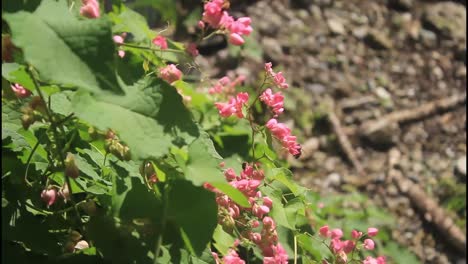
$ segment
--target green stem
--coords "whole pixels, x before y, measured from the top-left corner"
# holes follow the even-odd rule
[[[117,45],[133,48],[149,50],[157,52],[167,52],[180,53],[185,54],[187,53],[183,50],[171,49],[160,49],[148,47],[136,45],[134,44],[122,43]]]
[[[31,187],[32,185],[27,178],[30,164],[31,160],[33,155],[37,149],[39,145],[39,141],[38,140],[31,151],[30,155],[28,156],[26,169],[24,179],[27,185]]]
[[[166,224],[167,212],[168,208],[169,194],[170,189],[168,184],[166,183],[165,188],[164,186],[163,203],[163,208],[161,224],[160,233],[157,239],[155,247],[154,260],[154,264],[158,264],[158,257],[160,253],[163,240],[164,231]]]

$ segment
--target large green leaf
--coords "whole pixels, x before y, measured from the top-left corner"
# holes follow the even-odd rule
[[[73,109],[77,116],[99,129],[104,130],[111,128],[116,131],[120,139],[128,145],[134,159],[156,159],[167,153],[170,146],[174,144],[190,144],[199,134],[199,130],[188,111],[183,104],[180,96],[173,87],[164,82],[151,78],[147,78],[137,83],[132,87],[126,87],[126,94],[122,96],[109,94],[96,97],[84,92],[77,92],[72,100]]]
[[[207,190],[202,187],[198,187],[187,181],[175,181],[169,194],[169,216],[175,220],[181,229],[181,233],[186,234],[184,240],[189,248],[197,255],[201,255],[208,243],[211,239],[217,224],[217,205],[215,199],[215,194]]]
[[[116,55],[116,48],[112,40],[111,25],[107,18],[95,19],[79,19],[69,12],[66,1],[44,0],[36,10],[32,13],[22,11],[11,14],[4,14],[4,18],[8,23],[12,32],[12,39],[16,46],[23,49],[25,60],[36,68],[44,81],[65,85],[81,87],[98,93],[99,88],[108,90],[121,91],[116,78],[114,66]]]
[[[221,172],[219,168],[219,165],[221,158],[214,148],[213,143],[206,133],[204,133],[188,147],[188,160],[185,169],[185,177],[196,185],[199,186],[205,183],[209,183],[230,197],[235,202],[244,207],[251,207],[246,197],[237,189],[228,184]]]
[[[31,91],[34,91],[34,85],[33,81],[26,71],[25,67],[16,63],[3,63],[2,66],[2,76],[9,81],[13,83],[17,83],[21,85],[25,88]]]

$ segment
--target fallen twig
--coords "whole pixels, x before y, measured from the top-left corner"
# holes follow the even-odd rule
[[[343,130],[349,135],[357,132],[361,135],[369,135],[375,132],[383,129],[388,126],[396,123],[399,124],[422,119],[437,113],[446,111],[462,104],[466,103],[466,93],[461,94],[457,94],[450,97],[441,99],[426,103],[415,108],[398,111],[396,111],[381,117],[376,120],[368,120],[358,127],[347,127]]]
[[[340,145],[342,149],[360,176],[366,177],[366,174],[362,165],[357,158],[357,156],[347,136],[344,132],[341,125],[340,121],[336,115],[333,110],[329,110],[328,116],[329,120],[333,127],[333,130],[337,137]]]
[[[448,215],[444,209],[438,205],[436,201],[427,195],[420,187],[404,177],[400,170],[395,167],[398,164],[401,154],[395,147],[389,151],[389,165],[388,180],[394,182],[400,191],[408,197],[413,205],[422,213],[427,221],[432,223],[456,249],[466,255],[466,237],[464,233],[454,222]]]

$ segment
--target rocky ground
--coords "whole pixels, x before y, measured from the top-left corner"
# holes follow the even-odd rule
[[[430,223],[417,211],[412,203],[386,178],[388,170],[388,151],[393,148],[402,152],[399,168],[403,175],[422,188],[431,197],[450,210],[449,214],[466,233],[466,208],[464,201],[466,194],[466,22],[466,1],[380,0],[317,0],[263,1],[233,1],[232,7],[241,15],[251,15],[256,33],[254,42],[248,45],[263,49],[263,56],[245,51],[241,60],[234,59],[228,49],[222,49],[208,57],[200,59],[199,64],[211,65],[216,61],[220,62],[208,73],[215,77],[226,71],[232,74],[244,74],[252,81],[256,79],[264,61],[271,61],[282,69],[291,85],[289,97],[294,98],[286,105],[290,123],[301,136],[305,150],[303,157],[299,161],[291,160],[296,176],[303,184],[323,193],[342,192],[345,185],[352,185],[362,179],[343,153],[329,124],[323,114],[330,110],[330,101],[343,127],[355,127],[368,120],[378,119],[391,112],[418,107],[424,103],[458,94],[465,97],[465,101],[450,110],[424,117],[419,120],[385,128],[380,136],[365,141],[350,132],[349,139],[370,180],[360,190],[365,190],[375,203],[388,208],[398,219],[398,229],[393,231],[393,238],[410,249],[425,263],[466,263],[464,254],[456,251]],[[450,200],[456,196],[463,200],[461,208],[450,208]]]

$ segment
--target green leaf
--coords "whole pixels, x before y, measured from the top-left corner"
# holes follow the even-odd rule
[[[235,188],[228,183],[214,182],[212,182],[211,185],[223,192],[225,194],[235,202],[239,205],[243,207],[249,208],[251,207],[246,196],[236,188]]]
[[[228,252],[230,248],[234,245],[235,239],[229,234],[224,231],[221,225],[218,225],[215,230],[213,236],[214,241],[215,241],[214,245],[217,250],[223,255],[227,255]]]
[[[157,34],[150,29],[144,16],[132,10],[127,8],[123,5],[121,5],[121,10],[120,14],[111,13],[109,14],[110,18],[114,23],[113,30],[115,32],[128,32],[132,34],[135,42],[141,42],[150,40]]]
[[[162,211],[161,203],[142,181],[141,177],[129,175],[129,172],[123,168],[119,167],[116,163],[112,165],[116,170],[118,174],[113,176],[112,207],[113,215],[124,220],[131,220],[137,218],[148,218],[156,220],[159,219]]]
[[[221,158],[214,148],[212,141],[208,137],[208,136],[205,132],[201,137],[194,141],[189,145],[188,150],[188,156],[189,158],[186,165],[185,172],[186,178],[191,181],[196,185],[199,186],[207,182],[213,183],[218,182],[226,182],[220,171],[219,166],[220,161],[221,163]]]
[[[173,87],[162,81],[151,78],[147,78],[126,89],[125,96],[111,95],[92,97],[89,93],[79,92],[71,99],[73,109],[78,117],[101,130],[106,130],[110,128],[117,132],[120,139],[129,146],[133,158],[141,160],[146,159],[156,159],[167,153],[170,146],[174,144],[190,144],[199,134],[199,129],[193,121],[189,112],[183,104],[180,96]]]
[[[198,187],[187,181],[175,181],[169,193],[169,216],[175,219],[176,222],[186,236],[187,247],[193,249],[195,254],[200,256],[211,239],[217,223],[217,205],[215,199],[215,194],[207,190],[202,187]]]
[[[275,168],[271,170],[271,175],[267,175],[267,179],[274,180],[278,181],[283,184],[295,194],[293,195],[298,195],[298,187],[296,183],[292,180],[292,172],[289,170],[285,168]]]
[[[4,14],[4,18],[10,26],[12,33],[12,41],[23,50],[25,60],[36,68],[44,81],[65,85],[75,86],[98,92],[102,89],[120,92],[121,90],[118,84],[114,70],[114,64],[116,57],[116,49],[112,39],[111,24],[106,18],[94,19],[78,19],[69,12],[66,1],[43,0],[34,13],[21,11],[13,14]]]
[[[16,63],[3,63],[2,66],[2,76],[7,80],[13,83],[17,83],[21,85],[25,88],[31,91],[34,91],[34,82],[26,71],[25,67]]]

